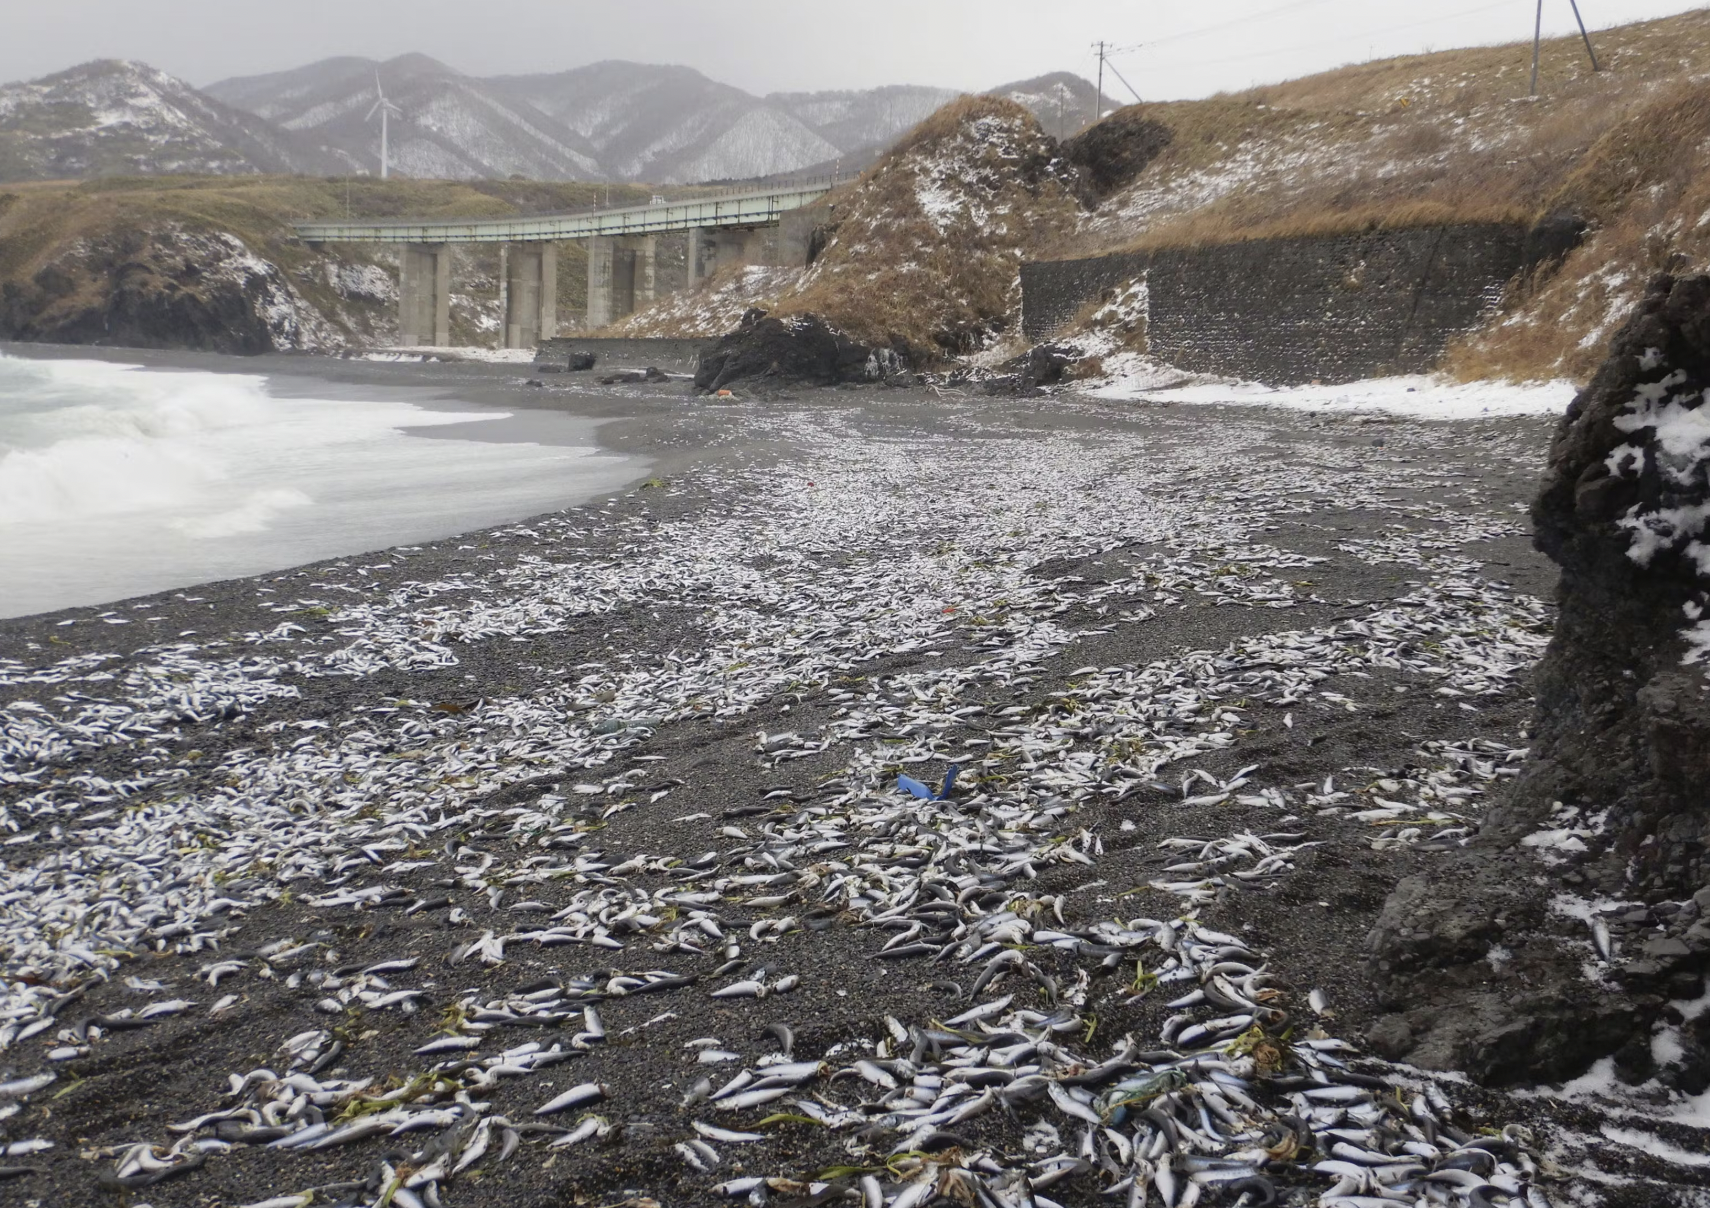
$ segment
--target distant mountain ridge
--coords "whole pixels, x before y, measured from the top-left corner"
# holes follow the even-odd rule
[[[0,180],[71,178],[108,174],[243,174],[256,172],[334,174],[357,170],[360,160],[224,103],[146,64],[123,60],[97,60],[30,82],[0,86]]]
[[[351,57],[329,59],[288,71],[222,81],[205,90],[214,98],[293,132],[339,148],[365,170],[378,172],[378,126],[367,118],[376,98],[377,71],[387,95],[405,114],[390,129],[390,167],[403,175],[428,178],[508,177],[516,175],[545,180],[601,180],[605,175],[590,142],[532,106],[423,55],[408,55],[383,63]]]
[[[747,180],[790,174],[861,170],[900,135],[961,94],[951,89],[920,86],[754,95],[685,67],[606,61],[561,72],[482,78],[468,76],[426,55],[409,54],[383,62],[357,57],[331,58],[283,72],[227,79],[201,90],[140,62],[101,59],[30,82],[0,86],[0,181],[108,175],[304,173],[314,175],[379,172],[378,127],[370,118],[378,80],[401,112],[390,128],[390,166],[399,175],[422,178],[644,181],[665,184]],[[1073,133],[1091,116],[1093,87],[1078,76],[1060,73],[992,90],[1034,109],[1050,133]]]
[[[351,58],[329,59],[287,72],[219,81],[205,91],[220,101],[329,144],[377,170],[377,133],[365,117],[375,98],[375,77],[405,113],[392,129],[394,170],[418,176],[526,176],[550,179],[600,179],[678,183],[752,178],[865,164],[894,139],[961,93],[956,90],[917,86],[756,96],[685,67],[605,61],[560,72],[479,78],[465,75],[422,54],[381,61]],[[1070,134],[1092,116],[1093,85],[1075,75],[1059,73],[991,90],[1030,106],[1053,133],[1066,122]]]

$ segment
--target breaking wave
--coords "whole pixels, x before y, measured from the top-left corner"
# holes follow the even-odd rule
[[[266,423],[270,406],[261,378],[235,375],[146,373],[129,366],[83,361],[32,361],[0,356],[0,525],[28,524],[67,518],[197,506],[229,487],[230,468],[221,456],[217,433]]]
[[[506,439],[497,425],[494,440],[416,439],[408,429],[509,419],[505,412],[429,409],[389,395],[358,399],[274,397],[266,376],[152,369],[97,361],[24,359],[0,354],[0,617],[288,567],[322,558],[448,535],[561,507],[632,477],[634,461],[598,455],[587,443],[542,444]]]

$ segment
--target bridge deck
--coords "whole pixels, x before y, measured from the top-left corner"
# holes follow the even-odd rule
[[[703,228],[764,226],[776,223],[783,212],[811,203],[829,191],[829,182],[653,205],[570,214],[482,219],[363,221],[318,221],[293,224],[298,237],[306,242],[435,243],[552,242],[602,236],[640,235]]]

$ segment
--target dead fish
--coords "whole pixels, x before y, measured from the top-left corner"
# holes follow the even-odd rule
[[[535,1109],[534,1115],[550,1114],[608,1097],[608,1089],[601,1083],[585,1083],[572,1088],[557,1096]]]
[[[754,997],[759,999],[767,994],[767,988],[763,982],[758,980],[746,980],[733,983],[711,993],[711,997],[716,998]]]

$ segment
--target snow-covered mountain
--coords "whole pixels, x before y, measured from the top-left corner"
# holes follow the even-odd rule
[[[988,94],[1012,100],[1033,112],[1047,132],[1060,140],[1070,137],[1094,120],[1094,109],[1099,105],[1096,84],[1069,72],[1057,72],[993,88]],[[1109,86],[1116,82],[1109,79],[1102,100],[1102,113],[1108,114],[1126,103],[1116,99]]]
[[[791,114],[847,156],[859,156],[862,151],[883,148],[957,96],[954,90],[917,86],[890,86],[866,90],[801,93],[773,93],[764,98],[767,104]]]
[[[178,79],[138,62],[100,59],[32,82],[0,86],[0,180],[81,177],[108,174],[235,174],[293,172],[327,174],[353,170],[350,158],[214,99]]]
[[[546,113],[583,137],[596,149],[605,172],[612,178],[672,183],[788,173],[838,154],[838,147],[786,112],[769,106],[741,90],[711,80],[692,69],[609,61],[558,73],[496,78],[490,85]]]
[[[291,71],[220,81],[207,90],[211,96],[296,132],[337,146],[368,170],[379,168],[379,128],[368,116],[376,100],[376,78],[403,115],[392,120],[389,136],[391,169],[408,176],[450,178],[525,176],[534,179],[601,179],[607,176],[588,141],[524,100],[485,81],[464,75],[428,56],[411,54],[382,63],[354,57],[328,59]]]
[[[607,179],[678,183],[751,178],[866,164],[881,149],[959,93],[949,89],[899,86],[853,91],[754,95],[685,67],[606,61],[561,72],[485,78],[468,77],[426,56],[409,55],[384,62],[353,58],[330,59],[288,72],[220,81],[207,90],[220,100],[342,149],[371,167],[378,165],[378,131],[365,117],[375,98],[375,77],[405,114],[393,127],[394,169],[413,175],[484,176],[517,174],[548,179]],[[1091,111],[1092,84],[1062,73],[993,90],[1032,106],[1051,131],[1064,123],[1071,134]]]
[[[862,169],[895,139],[959,94],[949,89],[910,86],[756,96],[685,67],[607,61],[556,73],[480,78],[468,76],[428,56],[412,54],[382,62],[358,57],[332,58],[284,72],[223,80],[202,91],[141,63],[113,60],[96,61],[32,82],[0,86],[0,180],[121,174],[300,172],[330,174],[379,170],[379,123],[370,119],[378,83],[401,112],[390,126],[390,164],[397,174],[425,178],[505,178],[689,183]],[[1050,133],[1074,133],[1091,112],[1092,85],[1061,73],[992,90],[1034,109]]]

